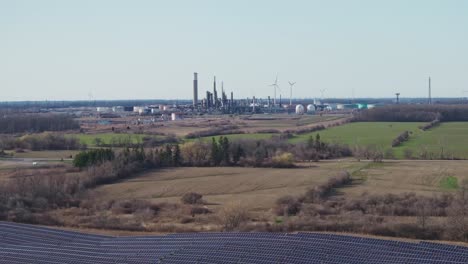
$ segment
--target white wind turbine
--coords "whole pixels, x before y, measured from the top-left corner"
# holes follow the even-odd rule
[[[278,83],[278,73],[276,76],[275,82],[269,86],[275,87],[274,88],[274,100],[273,105],[276,106],[276,91],[277,89],[280,90]]]
[[[293,86],[297,83],[295,82],[288,82],[290,86],[290,104],[289,104],[291,107],[292,103],[292,92]]]

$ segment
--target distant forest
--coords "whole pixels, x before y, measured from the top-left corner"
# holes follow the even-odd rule
[[[355,114],[353,121],[374,122],[378,121],[383,122],[431,122],[436,120],[442,122],[464,121],[468,121],[468,105],[405,105],[390,105],[362,111]]]
[[[74,120],[71,116],[65,115],[37,114],[22,115],[17,114],[13,115],[2,115],[0,118],[0,134],[23,133],[38,133],[46,131],[60,131],[78,129],[80,128],[78,122]]]

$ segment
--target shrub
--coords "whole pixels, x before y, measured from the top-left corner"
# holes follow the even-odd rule
[[[294,158],[293,154],[289,153],[283,153],[272,158],[272,167],[279,168],[289,168],[294,167]]]
[[[192,192],[191,192],[183,195],[181,199],[182,203],[187,204],[198,204],[202,203],[202,195],[198,193]]]
[[[205,207],[192,207],[190,210],[190,214],[193,216],[199,214],[208,214],[212,212],[207,208]]]
[[[409,132],[407,131],[405,131],[402,133],[396,138],[392,141],[392,147],[396,147],[400,145],[404,142],[409,140]]]
[[[440,124],[440,120],[438,119],[436,119],[427,124],[419,127],[421,130],[425,131],[430,129],[434,127],[439,125]]]
[[[249,216],[248,211],[239,203],[230,203],[225,206],[219,213],[219,217],[221,224],[226,231],[232,231],[236,229],[237,229],[248,220]]]
[[[289,196],[284,196],[279,198],[276,202],[276,208],[275,206],[274,211],[278,216],[285,215],[295,215],[300,211],[301,205],[301,204],[297,198],[287,195]]]

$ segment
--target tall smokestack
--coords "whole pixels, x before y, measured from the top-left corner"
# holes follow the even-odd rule
[[[428,82],[428,86],[429,84],[428,88],[429,90],[428,89],[429,94],[428,103],[431,104],[432,104],[431,89],[431,77],[429,77]]]
[[[218,107],[218,99],[216,87],[216,76],[214,76],[213,90],[213,94],[214,98],[213,99],[213,103],[214,107]]]
[[[196,108],[198,104],[198,73],[196,72],[194,73],[193,88],[193,106]]]

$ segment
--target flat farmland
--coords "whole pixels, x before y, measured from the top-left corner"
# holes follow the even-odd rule
[[[315,137],[319,133],[322,140],[328,142],[333,142],[345,144],[351,147],[356,146],[376,146],[382,150],[393,149],[396,158],[405,158],[404,152],[412,153],[412,157],[420,158],[422,152],[428,152],[428,158],[439,159],[442,153],[444,157],[468,159],[468,122],[451,122],[443,123],[438,126],[424,132],[418,127],[426,123],[416,122],[358,122],[330,128],[320,131],[296,136],[289,140],[291,143],[304,142],[311,136]],[[409,140],[398,147],[391,148],[391,143],[398,135],[405,131],[411,132]]]
[[[445,122],[447,123],[442,123],[438,126],[426,131],[414,134],[409,141],[405,142],[399,149],[409,149],[416,155],[422,151],[427,151],[439,158],[441,153],[447,157],[468,158],[468,122]]]
[[[449,189],[443,184],[449,179],[459,184],[468,177],[465,169],[468,165],[468,161],[388,161],[381,163],[377,163],[349,160],[336,160],[307,164],[313,166],[291,169],[224,167],[208,168],[176,168],[153,171],[141,174],[133,178],[116,183],[104,185],[96,189],[97,199],[102,200],[141,199],[158,203],[163,202],[180,203],[180,199],[185,193],[194,192],[202,194],[206,203],[210,208],[217,209],[233,201],[238,202],[253,212],[268,212],[274,205],[276,199],[285,195],[301,196],[309,189],[323,183],[343,170],[350,172],[353,178],[353,184],[339,189],[339,193],[346,196],[355,197],[367,193],[380,195],[390,193],[396,194],[410,192],[429,196],[456,191],[456,185]]]
[[[445,192],[451,192],[457,189],[457,185],[461,184],[462,180],[468,180],[468,175],[465,170],[468,166],[468,161],[462,160],[433,160],[429,161],[425,160],[396,160],[392,161],[386,161],[382,163],[366,163],[369,164],[353,174],[353,178],[357,182],[352,187],[348,187],[341,189],[348,195],[358,196],[365,192],[373,194],[379,194],[392,193],[396,194],[408,192],[414,192],[419,194],[428,195],[439,194]],[[447,181],[455,182],[450,186],[445,185]]]
[[[297,136],[289,140],[291,143],[295,143],[307,140],[312,135],[315,139],[316,133],[320,134],[322,140],[329,142],[337,142],[351,146],[358,145],[374,145],[383,148],[391,148],[392,140],[405,130],[413,132],[413,134],[420,133],[420,129],[418,127],[425,123],[417,122],[358,122],[330,128],[317,132],[309,133]]]
[[[216,207],[225,205],[231,201],[239,201],[246,207],[254,211],[258,210],[262,211],[270,209],[277,198],[290,194],[302,194],[308,189],[324,182],[329,178],[338,174],[342,170],[352,170],[361,165],[351,161],[320,162],[311,167],[292,169],[255,168],[226,167],[206,168],[178,168],[161,170],[145,173],[132,179],[113,184],[105,185],[97,189],[99,199],[144,199],[156,202],[179,202],[182,195],[189,192],[197,192],[203,194],[205,202]]]

